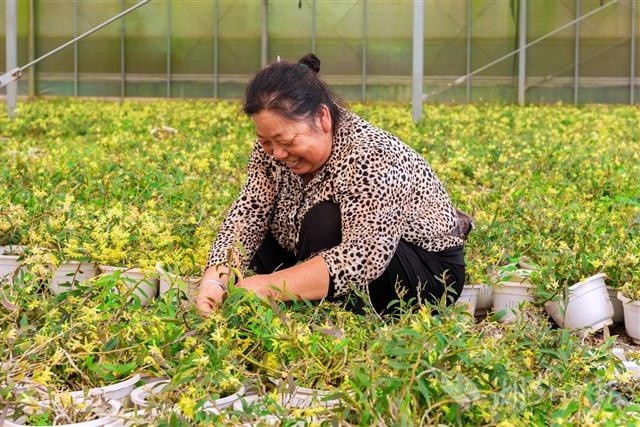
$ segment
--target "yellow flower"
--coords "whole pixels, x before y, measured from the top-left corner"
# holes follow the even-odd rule
[[[182,394],[177,404],[178,407],[184,415],[190,418],[193,418],[195,414],[195,409],[197,402],[193,399],[189,397],[185,394]]]

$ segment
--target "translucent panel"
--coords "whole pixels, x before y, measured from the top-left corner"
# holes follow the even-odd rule
[[[221,76],[221,81],[238,80],[247,81],[249,76],[260,68],[261,1],[219,1],[219,30],[220,34],[219,47],[219,73],[227,76]]]
[[[207,1],[155,0],[81,41],[75,49],[70,47],[36,65],[36,94],[95,96],[121,96],[123,85],[127,96],[242,98],[246,82],[261,67],[262,0],[215,0]],[[383,100],[406,101],[411,100],[413,2],[409,0],[273,0],[268,2],[268,61],[273,62],[278,55],[293,62],[314,48],[322,62],[321,75],[344,100]],[[631,53],[631,0],[615,3],[599,0],[529,0],[527,14],[527,42],[535,41],[576,18],[576,3],[580,1],[583,15],[598,10],[580,24],[578,65],[575,61],[577,31],[574,24],[527,49],[526,102],[574,102],[575,71],[578,67],[578,98],[580,102],[628,102],[631,95],[631,60],[635,61],[636,76],[640,67],[638,51]],[[518,0],[426,0],[424,6],[424,92],[432,102],[502,101],[515,102],[518,94]],[[29,1],[18,1],[18,64],[27,64],[29,33],[35,34],[35,58],[44,54],[129,7],[139,0],[35,0],[34,29],[29,28]],[[5,2],[0,1],[0,68],[5,69]],[[19,84],[19,93],[26,93],[29,81],[27,72]],[[454,80],[470,71],[473,77],[457,85]],[[636,39],[639,43],[640,18],[636,12]],[[480,69],[502,57],[506,57],[487,69]],[[127,80],[122,81],[123,65]],[[633,94],[637,103],[640,93]]]
[[[556,0],[546,1],[530,2],[527,13],[527,43],[532,42],[540,38],[544,39],[528,48],[526,52],[526,102],[559,102],[572,103],[574,98],[574,77],[575,63],[574,59],[576,27],[572,25],[548,37],[548,34],[576,19],[576,13],[575,0]]]

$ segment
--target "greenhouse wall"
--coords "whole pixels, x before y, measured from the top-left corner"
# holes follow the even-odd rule
[[[322,59],[322,76],[344,100],[410,101],[411,95],[413,1],[393,0],[329,0],[229,1],[154,0],[124,18],[39,63],[19,81],[19,93],[35,95],[123,97],[239,98],[250,76],[260,68],[264,54],[270,63],[278,56],[293,61],[313,50]],[[528,0],[526,10],[526,39],[529,43],[596,9],[594,14],[526,49],[526,102],[571,102],[636,103],[638,96],[638,16],[636,0]],[[455,103],[489,101],[515,102],[517,98],[518,55],[513,55],[456,86],[455,80],[519,48],[519,0],[425,0],[424,5],[424,91],[427,101]],[[130,0],[18,0],[18,64],[23,65],[137,3]],[[0,2],[0,70],[6,70],[5,45],[5,1]],[[263,22],[266,22],[266,52],[262,47]]]

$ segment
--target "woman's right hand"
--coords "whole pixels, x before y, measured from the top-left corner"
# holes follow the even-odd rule
[[[197,309],[203,316],[207,316],[217,307],[221,305],[226,294],[226,285],[223,280],[227,276],[213,266],[205,272],[205,273],[200,284],[195,304]]]

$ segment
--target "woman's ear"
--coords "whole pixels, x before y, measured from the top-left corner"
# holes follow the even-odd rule
[[[318,113],[318,118],[320,122],[320,127],[324,133],[332,133],[332,120],[329,108],[324,104],[322,104]]]

